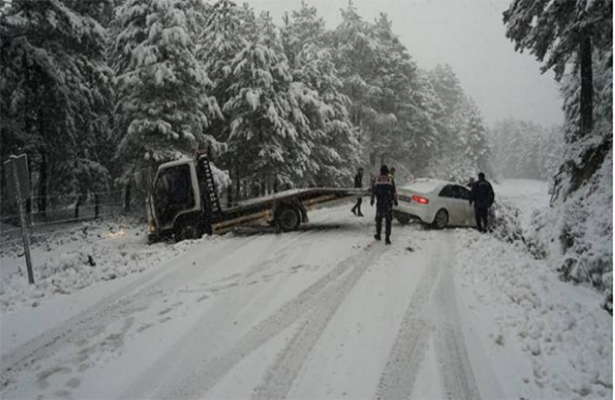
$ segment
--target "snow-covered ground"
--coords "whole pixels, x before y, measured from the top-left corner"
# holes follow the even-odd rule
[[[593,290],[559,281],[555,273],[529,255],[521,242],[509,243],[466,229],[434,231],[415,225],[393,227],[393,246],[373,241],[373,209],[366,205],[366,218],[353,217],[348,206],[312,212],[311,223],[300,232],[278,235],[267,229],[251,229],[224,236],[176,244],[145,245],[144,232],[128,224],[120,231],[119,225],[93,226],[56,238],[34,248],[37,287],[28,287],[19,252],[2,250],[2,315],[0,319],[1,398],[431,398],[612,398],[612,317],[600,309],[601,295]],[[533,209],[549,204],[545,184],[531,181],[508,181],[495,187],[497,199],[519,206],[522,225],[527,226]]]

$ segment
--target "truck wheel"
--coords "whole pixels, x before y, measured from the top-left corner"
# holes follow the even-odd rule
[[[442,229],[448,225],[449,218],[449,214],[448,213],[445,209],[440,209],[436,214],[436,215],[433,222],[433,227],[437,229]]]
[[[396,216],[396,218],[400,224],[405,225],[409,224],[411,219],[409,218],[411,217],[405,214],[397,213]]]
[[[276,220],[276,224],[280,230],[285,232],[297,230],[301,222],[301,216],[299,212],[295,207],[289,206],[283,206],[277,211]]]
[[[175,242],[180,242],[184,240],[188,240],[197,239],[201,237],[200,233],[198,229],[194,224],[190,223],[184,223],[179,226],[176,230],[175,237]]]

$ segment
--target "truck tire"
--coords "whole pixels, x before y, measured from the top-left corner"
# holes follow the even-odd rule
[[[282,231],[285,232],[293,231],[298,229],[301,223],[301,215],[299,211],[296,207],[290,206],[282,206],[277,210],[275,219],[277,227]]]
[[[202,235],[197,225],[193,222],[189,222],[186,220],[178,224],[175,230],[174,238],[176,242],[180,242],[184,240],[188,240],[199,239]]]

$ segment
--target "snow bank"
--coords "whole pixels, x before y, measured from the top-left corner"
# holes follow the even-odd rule
[[[511,245],[489,235],[483,235],[473,231],[465,231],[457,236],[459,243],[458,261],[460,280],[465,291],[472,293],[476,303],[471,305],[473,316],[480,322],[484,343],[492,343],[492,361],[504,370],[514,370],[511,359],[507,354],[520,347],[527,354],[530,364],[517,368],[515,373],[511,373],[509,386],[520,398],[580,398],[585,396],[595,398],[612,398],[612,318],[597,307],[600,301],[600,295],[583,287],[575,287],[560,281],[543,260],[536,260],[525,251],[525,245],[519,240]]]
[[[19,241],[2,246],[0,253],[1,260],[0,289],[0,306],[3,313],[19,311],[23,307],[36,307],[58,296],[73,293],[101,281],[115,280],[131,274],[138,273],[157,265],[162,261],[183,253],[188,246],[184,243],[175,244],[161,243],[148,246],[145,232],[145,225],[134,220],[120,219],[113,221],[98,222],[92,221],[72,225],[47,234],[44,240],[32,244],[33,267],[35,284],[30,286],[28,282],[23,250]]]
[[[600,168],[581,188],[569,195],[565,202],[559,202],[549,209],[535,214],[530,237],[547,257],[550,266],[560,272],[562,278],[578,283],[588,282],[597,289],[606,291],[608,295],[612,293],[612,246],[613,240],[612,229],[612,205],[613,199],[612,174],[613,168],[611,151]]]

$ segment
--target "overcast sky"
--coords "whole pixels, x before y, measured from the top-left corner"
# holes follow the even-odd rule
[[[511,0],[353,0],[362,18],[371,22],[382,12],[387,14],[392,22],[394,31],[400,38],[419,67],[429,69],[438,64],[449,63],[459,78],[466,93],[470,95],[481,109],[486,122],[490,124],[499,119],[510,117],[531,120],[546,125],[562,123],[561,99],[551,72],[541,75],[539,63],[527,53],[521,54],[514,51],[514,44],[505,37],[505,30],[502,20],[502,13],[508,6]],[[281,26],[283,14],[300,8],[300,0],[248,0],[257,12],[269,11],[277,24]],[[308,4],[316,6],[320,15],[324,18],[328,29],[334,28],[341,21],[340,9],[347,7],[348,0],[306,0]]]

